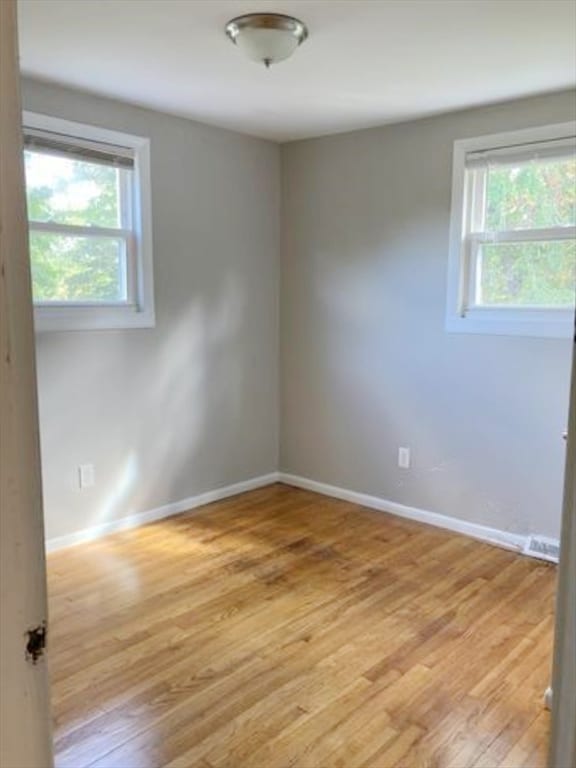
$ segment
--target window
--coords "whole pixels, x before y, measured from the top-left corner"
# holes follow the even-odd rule
[[[149,143],[146,139],[30,113],[24,113],[24,145],[32,282],[36,327],[37,331],[146,327],[154,326],[149,179]]]
[[[454,150],[453,186],[447,325],[448,331],[560,337],[571,336],[576,298],[576,133],[574,124],[560,125],[457,141]]]

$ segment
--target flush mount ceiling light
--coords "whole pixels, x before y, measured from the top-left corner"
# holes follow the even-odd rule
[[[308,32],[304,23],[293,17],[281,14],[265,13],[256,13],[239,16],[233,19],[226,25],[226,34],[250,59],[264,63],[267,68],[273,63],[289,58],[300,44],[307,38]]]

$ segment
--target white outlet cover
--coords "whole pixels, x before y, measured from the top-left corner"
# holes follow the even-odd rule
[[[398,454],[398,465],[400,468],[407,469],[410,467],[410,448],[406,447],[399,447]]]
[[[95,473],[93,464],[84,464],[79,466],[79,484],[81,489],[89,488],[95,486]]]

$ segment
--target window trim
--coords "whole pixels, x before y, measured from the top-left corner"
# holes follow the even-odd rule
[[[55,132],[83,140],[105,143],[130,148],[134,154],[133,183],[129,189],[130,208],[133,227],[127,227],[131,221],[122,221],[122,228],[108,230],[108,235],[116,237],[122,233],[126,238],[128,301],[120,303],[80,302],[47,302],[34,304],[35,332],[77,331],[115,329],[150,328],[155,326],[152,243],[150,164],[150,142],[148,138],[32,112],[23,111],[23,133],[28,128]],[[66,230],[66,225],[55,223],[37,223],[28,221],[29,228],[45,231],[52,229],[56,232]],[[95,231],[87,227],[87,234],[106,236],[106,229],[100,227]],[[74,226],[74,234],[81,234],[81,227]]]
[[[457,140],[453,143],[452,192],[449,247],[446,316],[445,329],[451,333],[467,333],[497,335],[515,335],[552,338],[571,338],[573,332],[574,310],[539,307],[496,307],[470,306],[463,310],[468,303],[474,271],[470,257],[466,252],[465,233],[473,231],[469,220],[475,206],[468,204],[469,196],[475,192],[468,188],[466,172],[466,154],[478,151],[495,150],[526,144],[576,137],[576,121],[557,124]],[[528,230],[513,233],[516,240],[527,239]],[[566,237],[572,237],[574,229],[570,233],[566,232]]]

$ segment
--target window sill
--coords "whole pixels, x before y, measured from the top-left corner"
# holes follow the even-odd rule
[[[34,323],[36,333],[102,330],[114,330],[144,328],[151,328],[155,326],[155,316],[153,310],[145,310],[139,311],[133,307],[125,306],[75,306],[71,307],[61,306],[56,307],[40,306],[34,306]]]
[[[511,336],[522,336],[538,338],[550,338],[571,339],[574,334],[574,310],[517,310],[495,309],[470,309],[464,317],[454,314],[448,315],[446,319],[446,331],[450,333],[462,333]]]

